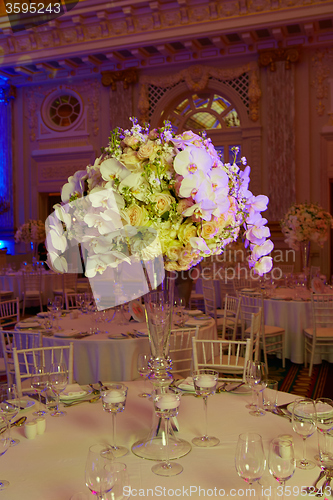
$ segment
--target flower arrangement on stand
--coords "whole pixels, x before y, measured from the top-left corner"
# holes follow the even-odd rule
[[[22,242],[30,245],[33,244],[33,257],[37,259],[37,254],[38,244],[46,240],[45,223],[40,220],[35,220],[29,219],[26,223],[22,224],[18,229],[15,234],[15,242],[17,243]]]
[[[291,206],[283,218],[280,222],[282,231],[285,237],[285,241],[293,250],[301,250],[302,254],[302,259],[303,269],[307,270],[309,263],[310,242],[316,242],[321,248],[327,239],[330,228],[333,228],[333,219],[331,215],[320,206],[314,203],[305,203],[303,204],[295,204]]]

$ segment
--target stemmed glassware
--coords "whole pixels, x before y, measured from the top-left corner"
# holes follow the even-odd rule
[[[58,332],[59,328],[59,318],[60,318],[63,306],[63,300],[62,296],[57,296],[54,298],[53,307],[54,312],[56,319],[56,329]]]
[[[60,395],[66,387],[68,382],[68,371],[66,365],[62,363],[53,363],[50,368],[49,378],[48,379],[48,383],[52,390],[56,396],[56,410],[49,415],[56,417],[61,417],[67,414],[65,411],[60,411],[59,409]]]
[[[164,461],[159,462],[152,467],[152,472],[158,475],[170,477],[180,474],[183,470],[183,467],[178,463],[173,462],[175,461],[170,462],[169,453],[169,432],[170,418],[177,417],[180,403],[180,395],[173,393],[168,392],[154,396],[154,406],[156,415],[160,418],[164,419],[165,427],[165,450],[166,456]]]
[[[105,466],[106,471],[112,475],[113,481],[113,486],[111,491],[105,496],[106,500],[127,500],[131,495],[131,488],[129,483],[129,479],[126,464],[119,462],[113,462]]]
[[[238,441],[236,446],[235,463],[236,470],[239,476],[243,478],[250,486],[255,482],[260,480],[264,472],[266,464],[261,434],[253,433],[244,433],[239,435]]]
[[[16,417],[19,411],[19,400],[17,392],[15,385],[6,385],[1,387],[0,398],[0,410],[2,415],[8,422],[10,425],[11,420]],[[15,446],[21,442],[17,439],[10,439],[10,428],[9,426],[9,446]]]
[[[253,362],[252,360],[248,360],[246,365],[245,374],[245,380],[247,385],[251,388],[252,402],[248,404],[245,406],[247,409],[254,410],[256,409],[255,394],[253,380],[252,376],[253,366]]]
[[[265,411],[260,408],[260,401],[259,403],[260,394],[265,388],[264,376],[265,372],[265,368],[264,363],[254,361],[250,367],[249,378],[250,382],[256,398],[256,402],[255,409],[248,412],[253,416],[259,417],[265,415]]]
[[[113,458],[112,454],[107,446],[99,444],[97,444],[90,447],[89,450],[86,462],[85,471],[85,479],[86,485],[91,492],[95,495],[97,499],[103,500],[105,494],[112,490],[114,483],[113,475],[106,467]]]
[[[48,385],[48,375],[45,371],[44,367],[35,366],[31,368],[31,387],[35,390],[38,395],[39,401],[39,406],[37,411],[33,412],[33,415],[38,416],[43,416],[48,413],[42,409],[41,404],[41,393],[47,389]]]
[[[268,465],[271,475],[279,482],[280,486],[278,488],[278,494],[280,498],[284,498],[285,482],[291,478],[294,474],[296,469],[296,464],[294,450],[294,444],[292,438],[288,438],[287,436],[281,436],[272,440],[269,449]],[[282,493],[282,496],[279,494]]]
[[[192,439],[192,443],[197,446],[204,447],[212,447],[218,445],[220,441],[218,438],[212,436],[208,436],[208,429],[207,406],[207,399],[209,395],[214,394],[216,389],[218,378],[218,372],[213,370],[206,369],[202,369],[192,373],[194,374],[192,375],[196,394],[203,397],[204,404],[205,418],[205,433],[203,436]]]
[[[331,446],[333,439],[332,430],[333,432],[333,403],[332,399],[326,398],[319,398],[315,400],[316,414],[316,423],[318,432],[319,448],[319,454],[315,455],[315,460],[321,463],[322,466],[329,464],[332,469],[333,457],[332,451],[333,451]]]
[[[0,435],[0,456],[1,456],[6,452],[10,445],[10,441],[9,423],[4,414],[0,415],[0,423],[1,427],[5,427],[5,429]],[[0,480],[0,491],[5,489],[9,486],[9,482],[5,480]]]
[[[177,322],[178,326],[183,327],[184,325],[185,316],[184,311],[185,311],[186,303],[185,298],[181,297],[176,297],[174,303],[174,314],[175,314],[177,318]]]
[[[127,393],[128,388],[124,384],[108,384],[107,390],[101,392],[102,401],[104,410],[112,414],[112,442],[111,449],[112,453],[115,458],[122,457],[128,453],[128,449],[123,446],[117,446],[115,438],[116,434],[116,417],[117,413],[123,412],[125,408]]]
[[[308,398],[302,399],[296,399],[293,406],[292,415],[292,423],[293,429],[296,433],[302,437],[303,441],[303,456],[302,460],[296,460],[296,466],[301,469],[306,470],[313,469],[316,465],[313,461],[306,460],[306,439],[311,436],[312,436],[316,429],[317,424],[316,423],[317,420],[315,403],[312,399]]]
[[[146,398],[151,397],[151,394],[146,391],[147,381],[147,379],[151,371],[149,366],[150,354],[141,353],[139,355],[138,353],[137,367],[139,375],[144,378],[144,384],[145,390],[141,394],[140,392],[139,397]]]

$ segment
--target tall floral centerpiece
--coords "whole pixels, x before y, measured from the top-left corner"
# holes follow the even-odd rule
[[[55,206],[55,212],[47,221],[47,244],[49,265],[60,272],[66,272],[68,268],[66,252],[73,238],[83,245],[86,257],[86,275],[92,279],[104,273],[136,255],[146,272],[153,260],[163,255],[165,272],[173,274],[158,287],[154,282],[155,274],[144,273],[151,291],[145,298],[151,352],[152,380],[160,389],[166,387],[171,381],[167,359],[173,301],[173,283],[178,271],[190,269],[205,257],[221,254],[226,246],[236,240],[242,228],[247,246],[250,250],[249,264],[260,276],[272,268],[272,259],[268,255],[273,248],[272,242],[266,238],[271,235],[261,212],[267,209],[268,198],[262,195],[256,196],[249,190],[250,168],[242,157],[243,170],[235,163],[224,163],[210,140],[204,134],[200,136],[190,131],[177,135],[173,133],[171,125],[167,123],[159,129],[150,130],[149,126],[141,126],[133,117],[131,129],[126,130],[118,128],[111,132],[110,142],[95,162],[70,177],[62,190],[62,205]]]
[[[35,220],[29,219],[26,223],[22,224],[18,229],[15,234],[15,242],[23,242],[27,244],[32,248],[33,252],[33,259],[36,260],[38,253],[38,244],[45,241],[46,236],[45,227],[45,223],[40,220]]]
[[[306,273],[309,265],[310,247],[311,242],[316,242],[321,248],[328,237],[329,231],[333,226],[333,220],[332,216],[317,204],[311,203],[305,203],[303,204],[295,204],[291,206],[283,218],[280,222],[282,231],[285,237],[285,241],[292,249],[301,251],[301,256],[303,269]]]

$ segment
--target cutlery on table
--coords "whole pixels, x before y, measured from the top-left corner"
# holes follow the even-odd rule
[[[322,469],[318,477],[314,483],[312,487],[309,487],[305,488],[305,491],[308,493],[317,493],[318,491],[317,485],[320,480],[324,478],[325,474],[325,469]]]
[[[27,418],[28,417],[25,416],[21,417],[17,420],[10,424],[10,427],[15,427],[13,426],[19,427],[23,425],[27,419]],[[0,434],[4,432],[5,432],[6,427],[0,429]]]
[[[99,380],[98,383],[100,386],[101,390],[105,391],[109,389]]]
[[[92,398],[87,400],[87,399],[80,400],[78,401],[74,401],[66,403],[67,402],[62,401],[62,404],[67,407],[72,406],[83,403],[87,402],[89,403],[93,403],[97,402],[100,398],[100,395],[96,396],[95,396]]]
[[[93,384],[89,384],[89,388],[90,386],[92,390],[92,394],[98,395],[100,394],[100,390],[99,390],[95,388],[94,388]]]
[[[237,389],[245,384],[245,382],[242,382],[240,383],[234,387],[232,387],[229,389],[221,389],[225,392],[229,392],[233,391]]]

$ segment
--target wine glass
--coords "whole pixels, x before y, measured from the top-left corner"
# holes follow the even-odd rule
[[[236,446],[235,463],[236,470],[239,476],[243,478],[250,486],[255,482],[260,480],[264,472],[266,463],[264,453],[262,439],[261,435],[256,433],[244,433],[239,435],[238,441]]]
[[[95,444],[89,448],[88,454],[85,467],[85,479],[86,485],[93,494],[96,495],[96,498],[102,500],[105,494],[111,491],[114,483],[113,476],[106,468],[106,466],[113,458],[112,452],[110,454],[110,449],[107,445],[99,444]]]
[[[257,409],[256,408],[254,385],[252,382],[252,378],[253,362],[252,360],[248,360],[246,365],[245,374],[245,380],[247,385],[251,388],[252,402],[244,406],[248,409],[253,410]]]
[[[145,390],[141,394],[140,392],[139,397],[146,398],[151,397],[151,394],[146,391],[147,380],[151,370],[149,366],[150,354],[141,353],[138,355],[137,366],[138,372],[140,376],[144,377],[144,384]]]
[[[281,496],[280,493],[284,496],[285,482],[291,478],[294,474],[296,469],[296,464],[294,450],[294,444],[292,438],[288,438],[287,436],[279,436],[271,441],[269,448],[268,466],[271,474],[279,483],[281,487],[278,487],[278,495]]]
[[[185,312],[186,303],[185,298],[181,297],[176,297],[174,305],[175,305],[174,309],[174,313],[175,313],[178,319],[177,318],[177,323],[180,327],[184,326],[184,321],[185,317],[184,310]]]
[[[260,399],[260,393],[264,390],[266,385],[264,381],[265,368],[264,363],[254,361],[251,366],[249,376],[250,380],[256,399],[256,406],[255,410],[251,410],[249,413],[253,416],[259,417],[265,415],[265,411],[260,408],[259,397]]]
[[[61,296],[56,296],[53,303],[53,309],[56,319],[56,330],[59,331],[59,319],[61,315],[63,304],[63,300]]]
[[[0,434],[0,456],[1,456],[6,452],[10,445],[10,429],[8,420],[3,413],[0,416],[0,423],[1,427],[6,429]],[[8,487],[10,483],[8,481],[4,480],[0,480],[0,491],[3,490]]]
[[[180,395],[171,392],[168,392],[154,396],[154,406],[156,415],[160,418],[164,418],[165,428],[165,449],[166,455],[165,460],[154,465],[151,470],[155,474],[168,477],[178,475],[183,471],[183,467],[179,464],[174,462],[175,461],[170,462],[169,455],[169,426],[170,418],[177,417],[180,403]]]
[[[43,416],[47,414],[47,412],[41,408],[41,393],[47,389],[48,383],[48,375],[45,371],[44,367],[33,366],[31,370],[31,387],[35,390],[38,395],[39,401],[39,406],[38,411],[33,412],[33,415],[38,416]]]
[[[115,441],[116,431],[116,417],[117,413],[124,411],[126,402],[127,392],[128,389],[124,384],[108,384],[107,390],[101,392],[102,401],[104,410],[112,414],[112,442],[111,449],[112,453],[115,458],[122,457],[128,453],[128,449],[122,446],[117,446]]]
[[[3,417],[8,421],[9,425],[13,418],[15,418],[18,413],[20,408],[18,395],[17,392],[16,385],[5,385],[1,387],[0,400],[0,410]],[[14,439],[10,438],[10,426],[9,428],[9,446],[14,446],[20,443],[19,439]]]
[[[333,419],[333,403],[332,399],[326,398],[319,398],[315,400],[316,414],[316,423],[318,432],[319,448],[319,454],[315,455],[315,460],[321,462],[324,466],[325,462],[332,464],[333,458],[331,447],[330,445],[332,441]]]
[[[50,368],[50,371],[48,379],[48,383],[52,390],[56,396],[56,410],[49,415],[56,417],[63,417],[67,413],[59,410],[60,395],[66,387],[68,382],[68,371],[66,365],[61,363],[53,363]]]
[[[105,466],[106,471],[112,475],[113,483],[112,489],[109,493],[105,495],[105,500],[125,500],[129,498],[131,494],[131,486],[130,488],[128,473],[126,464],[118,462],[113,462]]]
[[[204,447],[212,447],[218,445],[220,441],[218,438],[212,436],[208,436],[208,430],[207,407],[207,399],[209,394],[214,394],[216,389],[218,378],[218,372],[213,370],[205,369],[201,369],[192,374],[196,394],[203,397],[204,404],[205,418],[205,433],[203,436],[192,439],[192,443],[197,446]]]
[[[303,440],[303,456],[302,460],[296,460],[296,466],[301,469],[306,470],[313,469],[316,465],[313,461],[306,460],[306,438],[312,436],[316,429],[316,420],[317,422],[315,403],[312,399],[308,398],[300,398],[295,400],[292,411],[292,424],[294,432],[301,436]]]

